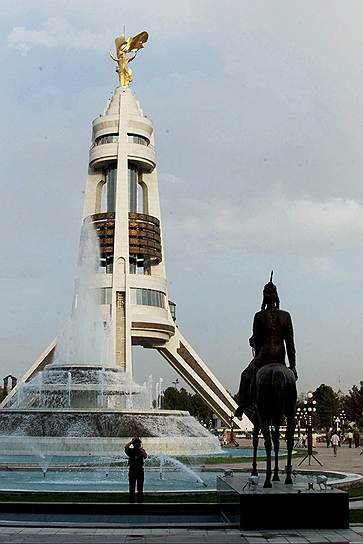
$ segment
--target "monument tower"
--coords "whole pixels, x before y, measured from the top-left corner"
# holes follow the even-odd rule
[[[92,122],[92,143],[89,154],[89,166],[84,198],[83,221],[92,221],[97,233],[100,247],[100,266],[103,273],[98,275],[96,288],[100,289],[103,318],[111,323],[115,362],[120,368],[133,375],[132,346],[138,345],[157,350],[186,382],[200,395],[213,411],[228,425],[237,405],[231,396],[181,334],[175,323],[175,305],[169,301],[163,247],[157,169],[152,122],[144,114],[130,87],[132,73],[129,64],[148,39],[148,34],[144,31],[133,38],[122,35],[115,40],[116,56],[110,55],[117,63],[119,84],[103,113]],[[53,360],[56,339],[40,357],[21,380],[26,382]],[[234,419],[236,427],[244,429],[251,428],[249,420],[245,417],[242,421]]]

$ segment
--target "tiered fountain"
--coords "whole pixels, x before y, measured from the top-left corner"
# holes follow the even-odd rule
[[[111,362],[114,358],[111,347],[114,343],[109,332],[111,328],[109,323],[103,321],[98,302],[98,291],[91,287],[98,272],[98,239],[92,223],[86,221],[82,230],[78,271],[76,283],[76,294],[71,317],[60,337],[54,361],[39,372],[29,382],[21,384],[16,393],[0,413],[0,455],[29,455],[29,442],[32,451],[36,450],[47,456],[88,456],[95,453],[114,457],[123,453],[125,443],[133,436],[141,436],[147,452],[156,455],[202,455],[220,452],[219,441],[186,411],[166,410],[160,409],[161,380],[154,385],[151,378],[142,385],[135,383],[130,375]]]

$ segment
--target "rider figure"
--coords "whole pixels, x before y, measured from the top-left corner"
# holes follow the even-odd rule
[[[295,352],[292,321],[289,313],[279,309],[279,299],[276,286],[272,282],[272,274],[269,281],[265,286],[263,290],[263,299],[261,310],[255,314],[253,325],[253,335],[250,340],[250,344],[254,349],[254,357],[245,370],[242,372],[239,393],[239,406],[234,415],[240,418],[246,409],[256,401],[256,393],[255,389],[256,373],[261,367],[271,363],[277,363],[285,365],[285,354],[287,353],[290,368],[294,373],[297,380]]]

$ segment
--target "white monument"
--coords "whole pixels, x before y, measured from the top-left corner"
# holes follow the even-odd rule
[[[93,136],[89,156],[89,166],[84,199],[83,221],[90,221],[94,224],[100,243],[100,266],[103,273],[97,275],[97,285],[93,286],[100,290],[103,316],[105,321],[111,324],[115,363],[118,367],[133,376],[132,346],[137,345],[157,350],[194,391],[201,396],[210,408],[227,426],[231,426],[231,417],[238,405],[183,336],[175,323],[175,305],[169,301],[163,249],[162,232],[156,160],[152,122],[144,114],[129,86],[132,76],[128,63],[133,60],[148,38],[147,32],[143,32],[137,36],[128,38],[123,35],[116,39],[116,57],[112,57],[118,64],[119,83],[103,114],[98,116],[92,123]],[[21,383],[27,382],[48,364],[52,362],[56,344],[55,339],[26,374],[22,378]],[[242,420],[234,418],[234,425],[236,429],[250,430],[252,425],[245,415]],[[10,405],[8,396],[0,407]],[[9,394],[15,395],[17,387]]]

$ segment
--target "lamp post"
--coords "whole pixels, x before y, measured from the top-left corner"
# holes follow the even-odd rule
[[[177,377],[175,381],[172,381],[172,385],[173,384],[175,389],[177,389],[177,385],[179,384],[179,381]]]
[[[308,457],[308,463],[310,466],[312,456],[322,467],[322,464],[316,457],[313,453],[312,424],[312,418],[313,414],[316,410],[316,402],[313,398],[313,394],[310,390],[307,395],[307,396],[304,402],[304,407],[303,412],[305,415],[307,423],[307,453],[298,466],[300,466]]]
[[[303,418],[303,413],[301,408],[297,408],[296,411],[295,417],[297,424],[297,441],[294,446],[294,448],[300,447],[301,427],[301,422]]]
[[[340,423],[341,421],[339,416],[335,416],[333,419],[333,421],[335,425],[335,429],[337,433],[339,432],[340,428]]]
[[[297,408],[296,411],[296,416],[295,416],[297,421],[297,425],[298,439],[300,439],[301,433],[301,420],[303,416],[303,414],[301,408]]]
[[[344,410],[342,409],[339,415],[341,423],[341,428],[343,435],[344,433],[344,426],[346,418],[346,414]]]

